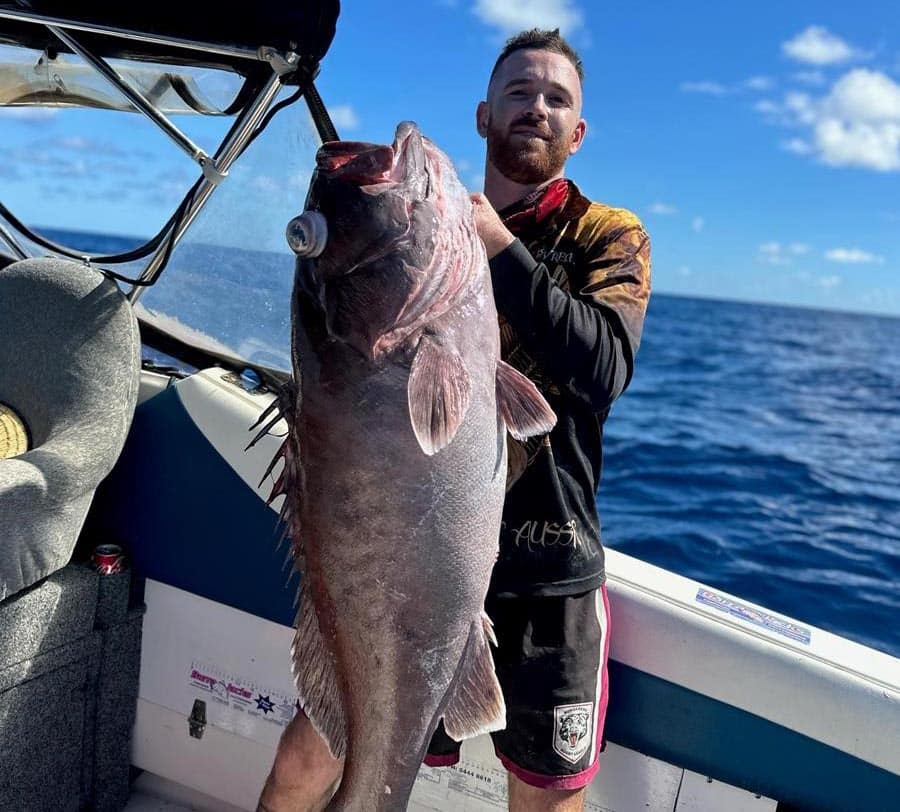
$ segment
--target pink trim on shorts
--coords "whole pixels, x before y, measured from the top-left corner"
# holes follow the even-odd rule
[[[426,753],[424,760],[424,764],[430,767],[443,767],[452,766],[458,763],[460,759],[460,752],[450,753],[452,754],[441,755]]]
[[[495,753],[505,768],[526,784],[542,789],[555,790],[577,790],[586,787],[591,781],[599,768],[599,758],[596,758],[592,765],[579,773],[561,776],[553,776],[536,773],[527,770],[514,763],[495,747]]]

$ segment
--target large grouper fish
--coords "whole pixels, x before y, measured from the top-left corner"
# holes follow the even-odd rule
[[[293,660],[301,707],[336,757],[346,757],[341,785],[327,809],[360,812],[405,809],[432,733],[442,717],[448,734],[459,740],[505,727],[505,708],[490,652],[491,627],[482,607],[497,553],[506,475],[506,431],[519,438],[547,433],[556,417],[530,381],[500,359],[498,324],[485,250],[475,230],[471,201],[447,157],[410,122],[399,124],[392,146],[332,141],[320,147],[304,213],[288,227],[298,257],[292,303],[293,390],[281,400],[290,430],[278,458],[285,460],[274,493],[284,494],[283,519],[302,578]]]

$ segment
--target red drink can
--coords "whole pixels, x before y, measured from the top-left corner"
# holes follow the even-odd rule
[[[95,570],[102,575],[106,575],[115,574],[123,571],[124,567],[124,555],[121,548],[117,545],[111,544],[104,544],[96,546],[92,555],[92,564]]]

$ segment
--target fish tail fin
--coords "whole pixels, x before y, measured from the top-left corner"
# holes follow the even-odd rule
[[[468,641],[466,645],[451,698],[444,712],[444,723],[447,734],[457,741],[506,728],[506,709],[501,689],[495,672],[489,642],[497,643],[491,622],[485,613],[472,625]]]
[[[496,394],[498,410],[511,435],[518,440],[549,433],[556,422],[556,416],[552,409],[531,380],[504,361],[498,359],[496,375]]]

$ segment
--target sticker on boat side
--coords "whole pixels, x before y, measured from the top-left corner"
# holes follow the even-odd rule
[[[811,630],[738,602],[730,598],[701,587],[696,595],[696,601],[737,618],[767,629],[801,643],[808,645],[811,640]]]
[[[286,695],[234,674],[230,674],[214,666],[194,660],[191,665],[189,677],[191,687],[209,692],[214,703],[263,719],[273,724],[284,727],[292,720],[295,710],[296,697]]]

